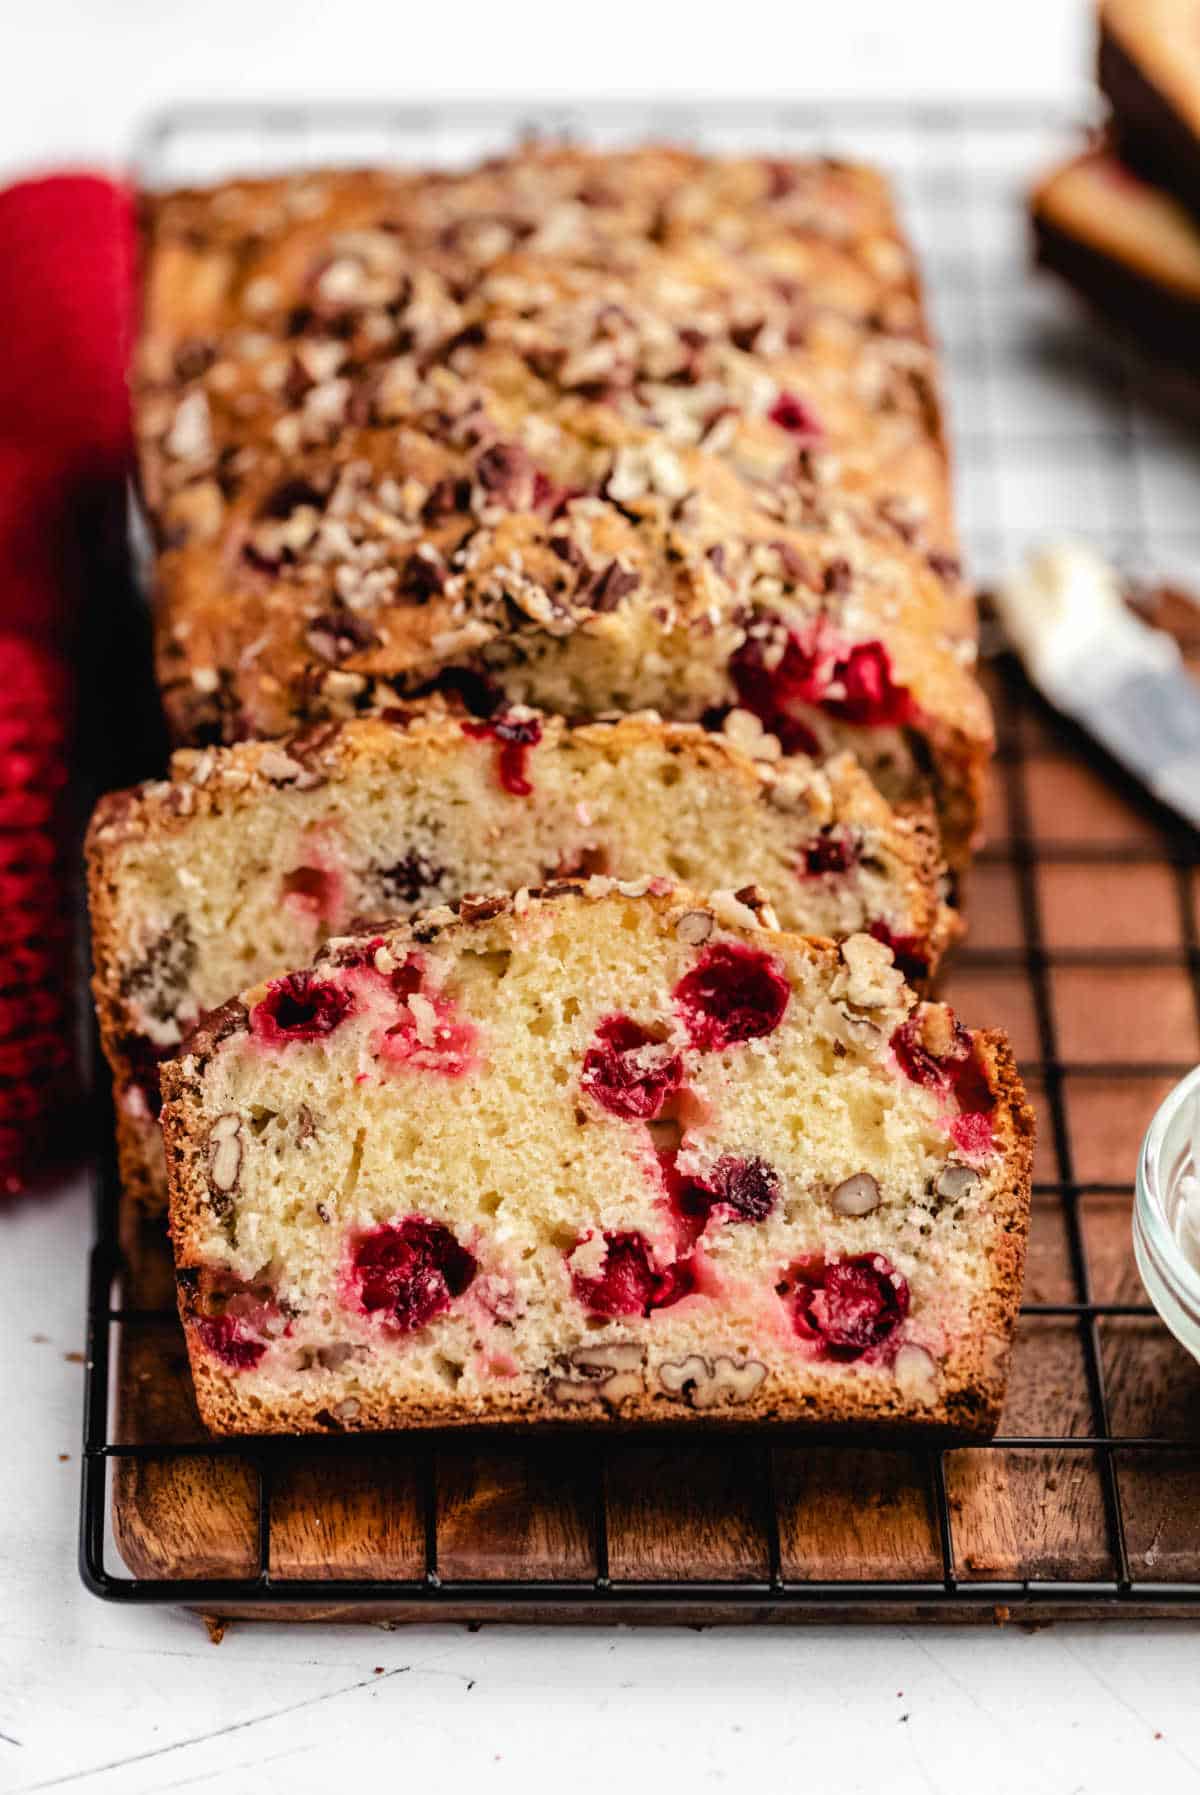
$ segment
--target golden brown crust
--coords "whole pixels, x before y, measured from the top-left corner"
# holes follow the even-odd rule
[[[945,1437],[986,1438],[996,1429],[1003,1401],[1023,1275],[1030,1195],[1034,1121],[1008,1042],[998,1030],[975,1034],[972,1051],[992,1094],[992,1136],[1005,1170],[994,1190],[986,1251],[990,1280],[971,1317],[972,1327],[942,1361],[937,1401],[916,1400],[890,1372],[869,1371],[848,1381],[816,1380],[798,1363],[791,1389],[779,1390],[777,1377],[718,1415],[721,1420],[920,1430]],[[257,1396],[249,1404],[202,1348],[193,1329],[202,1224],[210,1199],[201,1144],[206,1064],[231,1032],[242,1027],[260,991],[244,993],[238,1010],[197,1031],[187,1054],[164,1067],[164,1128],[171,1184],[171,1226],[180,1278],[180,1299],[202,1418],[214,1432],[326,1432],[508,1423],[670,1424],[695,1418],[686,1395],[645,1386],[610,1401],[601,1394],[564,1409],[549,1389],[516,1398],[501,1386],[468,1403],[451,1396],[443,1403],[403,1401],[370,1392],[370,1372],[355,1385],[362,1392],[344,1413],[333,1412],[326,1393],[273,1404]],[[455,908],[443,907],[381,936],[397,959],[409,944],[454,941],[546,902],[595,903],[617,892],[655,907],[667,929],[703,899],[659,881],[630,882],[562,880],[535,893],[500,894]],[[776,933],[767,937],[775,949],[837,967],[842,952],[834,943]],[[328,965],[355,958],[367,936],[329,944],[324,956]],[[741,893],[769,926],[760,898]],[[654,1355],[644,1356],[648,1377],[655,1369]]]
[[[663,385],[705,390],[698,412],[710,416],[721,385],[754,368],[823,401],[823,431],[848,464],[840,478],[923,499],[938,516],[941,547],[951,547],[940,400],[914,264],[900,235],[887,188],[876,172],[841,163],[716,160],[659,147],[614,154],[532,146],[466,174],[367,172],[307,175],[161,196],[143,204],[145,288],[137,386],[145,490],[155,511],[203,461],[197,427],[172,429],[180,398],[202,394],[212,457],[228,446],[268,455],[332,439],[351,414],[360,421],[388,416],[409,372],[449,387],[467,371],[486,389],[535,411],[552,395],[602,393],[631,423],[659,417]],[[748,427],[732,406],[723,433]]]
[[[156,1094],[146,1068],[137,1066],[127,1038],[124,1010],[118,997],[119,977],[114,959],[119,936],[114,917],[114,887],[109,867],[90,837],[101,809],[111,821],[126,806],[131,793],[116,793],[101,800],[89,829],[89,844],[84,855],[91,934],[93,972],[90,985],[103,1051],[113,1078],[115,1127],[119,1176],[122,1190],[133,1202],[153,1210],[161,1208],[164,1177],[160,1166],[161,1148],[155,1114]]]
[[[915,277],[911,259],[899,238],[888,183],[877,170],[836,159],[717,158],[661,143],[605,152],[563,143],[530,143],[463,172],[429,169],[323,170],[142,196],[143,231],[156,256],[146,270],[146,315],[149,332],[177,343],[260,316],[283,315],[312,296],[312,263],[337,232],[383,229],[434,265],[457,267],[454,256],[485,266],[516,247],[599,267],[616,255],[620,266],[648,240],[669,248],[709,235],[732,250],[760,256],[779,278],[805,270],[842,312],[868,320],[884,300],[912,299]],[[547,234],[547,213],[556,206],[573,208],[571,218],[555,217]],[[269,278],[273,294],[249,294]],[[915,325],[911,310],[895,321]]]
[[[998,1029],[975,1033],[975,1051],[986,1072],[989,1088],[994,1094],[993,1130],[1006,1164],[1006,1179],[994,1208],[998,1231],[990,1246],[991,1279],[986,1310],[972,1339],[964,1342],[959,1353],[959,1404],[963,1409],[974,1408],[979,1438],[994,1433],[1000,1419],[1022,1291],[1027,1247],[1036,1122],[1007,1037]]]
[[[935,1437],[941,1443],[989,1439],[996,1430],[1004,1398],[1009,1350],[976,1382],[975,1364],[984,1354],[962,1354],[945,1367],[947,1389],[937,1404],[917,1411],[897,1392],[894,1380],[881,1378],[846,1399],[846,1392],[826,1386],[818,1391],[754,1395],[726,1412],[697,1411],[663,1391],[611,1404],[601,1398],[566,1409],[548,1396],[515,1399],[502,1389],[477,1409],[362,1397],[353,1417],[339,1417],[319,1398],[280,1405],[258,1404],[251,1410],[238,1400],[235,1389],[200,1351],[192,1353],[191,1368],[201,1420],[213,1435],[380,1432],[489,1426],[624,1427],[773,1424],[884,1433],[892,1443],[897,1434]]]

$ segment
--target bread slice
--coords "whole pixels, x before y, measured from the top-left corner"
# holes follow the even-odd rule
[[[644,717],[571,728],[559,718],[509,712],[484,719],[419,708],[328,728],[307,738],[177,754],[170,779],[108,796],[97,807],[88,838],[96,1004],[116,1091],[122,1171],[126,1187],[154,1208],[166,1200],[157,1114],[157,1066],[204,1013],[247,984],[307,961],[320,943],[361,916],[394,918],[474,890],[513,889],[568,872],[653,873],[683,878],[706,890],[757,883],[768,889],[786,926],[829,935],[870,929],[892,944],[918,979],[932,973],[953,929],[930,806],[895,813],[848,755],[819,768],[803,757],[785,758],[751,715],[736,713],[721,736]]]
[[[704,1417],[906,1426],[984,1436],[999,1416],[1022,1275],[1033,1124],[1005,1037],[967,1032],[944,1005],[918,1003],[881,943],[857,934],[841,945],[779,932],[758,896],[703,898],[662,881],[595,878],[430,910],[409,924],[329,943],[313,968],[253,987],[225,1006],[163,1070],[163,1116],[180,1305],[202,1416],[217,1433],[368,1429],[499,1421],[652,1421]]]
[[[963,867],[978,830],[982,788],[992,738],[989,706],[974,678],[974,610],[956,571],[874,508],[835,489],[817,490],[802,468],[787,486],[742,477],[706,448],[675,449],[594,407],[500,439],[495,416],[467,421],[485,431],[486,448],[467,443],[457,424],[418,418],[399,428],[347,431],[337,448],[303,453],[278,472],[249,472],[221,509],[215,532],[192,535],[165,550],[158,560],[157,674],[175,740],[191,742],[283,735],[301,725],[388,706],[467,673],[493,681],[507,699],[577,718],[652,707],[671,720],[696,721],[738,706],[752,710],[792,748],[823,754],[850,747],[893,800],[935,790],[948,860]]]
[[[1099,83],[1112,108],[1114,129],[1123,159],[1182,200],[1194,212],[1200,213],[1200,44],[1191,0],[1098,0],[1100,35],[1098,66]]]
[[[1200,321],[1200,222],[1177,199],[1142,180],[1106,146],[1098,146],[1047,172],[1033,193],[1031,204],[1039,262],[1065,279],[1102,316],[1121,327],[1151,357],[1176,358],[1187,375],[1171,374],[1171,398],[1193,413],[1196,405],[1196,344]]]
[[[939,388],[913,264],[881,176],[837,162],[710,158],[656,147],[613,153],[529,145],[479,167],[451,174],[314,174],[161,197],[148,208],[145,322],[137,404],[144,490],[157,543],[156,667],[174,740],[194,745],[268,735],[394,703],[464,669],[496,680],[508,700],[580,717],[649,707],[680,721],[741,705],[806,752],[852,748],[892,800],[935,789],[948,863],[961,874],[978,833],[992,721],[973,673],[976,617],[956,556]]]

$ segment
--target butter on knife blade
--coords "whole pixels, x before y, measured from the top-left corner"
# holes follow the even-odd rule
[[[1085,545],[1065,544],[1043,550],[994,591],[1001,622],[1028,675],[1049,702],[1081,726],[1160,800],[1200,828],[1200,690],[1185,670],[1178,646],[1169,635],[1141,621],[1129,610],[1117,574],[1100,556]]]

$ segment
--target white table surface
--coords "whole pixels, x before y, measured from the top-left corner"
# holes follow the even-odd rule
[[[0,1212],[0,1792],[66,1787],[124,1794],[211,1786],[224,1792],[464,1788],[472,1775],[494,1790],[700,1788],[915,1792],[1195,1791],[1200,1781],[1200,1709],[1195,1692],[1200,1629],[1184,1624],[984,1629],[551,1630],[427,1627],[396,1630],[234,1625],[216,1648],[197,1619],[166,1611],[114,1609],[87,1595],[76,1574],[85,1255],[91,1221],[81,1182]],[[1088,8],[1071,0],[1010,0],[1001,8],[928,0],[844,0],[820,7],[746,0],[727,10],[615,0],[602,9],[543,4],[407,7],[397,4],[163,0],[38,0],[7,21],[0,171],[86,159],[118,162],[139,116],[178,98],[626,93],[1040,95],[1057,101],[1087,94]]]

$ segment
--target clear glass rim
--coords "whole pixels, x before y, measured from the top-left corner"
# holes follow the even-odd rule
[[[1144,1137],[1136,1172],[1134,1215],[1135,1235],[1175,1299],[1186,1309],[1193,1324],[1200,1329],[1200,1272],[1185,1255],[1177,1240],[1164,1207],[1162,1187],[1166,1171],[1163,1163],[1168,1132],[1179,1111],[1193,1099],[1200,1105],[1200,1065],[1177,1084],[1159,1106]]]

